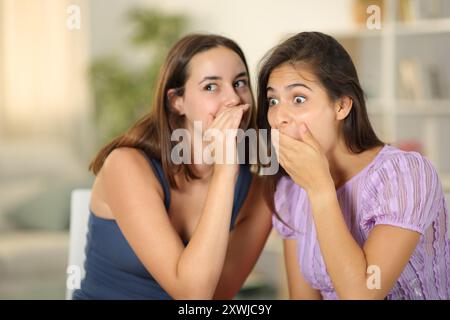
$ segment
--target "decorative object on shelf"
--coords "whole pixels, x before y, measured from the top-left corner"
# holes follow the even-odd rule
[[[407,99],[417,101],[445,99],[445,84],[443,80],[442,70],[441,70],[434,64],[427,64],[416,59],[406,58],[408,59],[401,59],[398,64],[398,97],[401,99]]]
[[[429,0],[425,1],[421,0],[398,0],[398,20],[402,22],[415,22],[413,21],[432,19],[448,17],[450,16],[450,2],[447,0]]]
[[[447,160],[450,156],[447,138],[450,125],[450,70],[447,57],[450,56],[450,48],[447,44],[450,39],[450,0],[384,0],[381,4],[383,25],[388,27],[382,28],[382,32],[374,32],[362,26],[368,16],[367,9],[369,5],[379,5],[378,1],[353,0],[356,24],[353,29],[333,32],[335,36],[349,51],[361,76],[361,82],[367,93],[369,115],[376,131],[382,139],[404,150],[421,152],[434,164],[442,181],[445,190],[450,190],[450,171]]]

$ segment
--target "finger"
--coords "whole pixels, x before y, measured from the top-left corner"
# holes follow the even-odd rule
[[[302,155],[307,144],[301,141],[294,139],[287,135],[280,133],[279,136],[279,149],[278,151],[280,160],[279,161],[282,166],[285,167],[289,159],[300,159]]]
[[[250,107],[250,104],[239,104],[241,105],[229,106],[225,106],[220,108],[216,116],[218,116],[223,113],[226,112],[232,112],[238,109],[243,109],[243,111],[247,111]]]
[[[227,107],[221,108],[217,114],[216,113],[216,118],[222,116],[227,113],[232,113],[238,111],[236,110],[241,110],[245,112],[250,108],[250,104],[243,104],[241,105],[240,105],[232,107]]]
[[[301,140],[301,137],[298,131],[299,131],[299,127],[297,126],[282,126],[280,129],[280,133],[282,133],[292,138],[297,140]]]
[[[249,109],[250,105],[245,103],[244,105],[240,105],[232,108],[223,108],[208,128],[212,128],[220,130],[233,129],[237,129],[242,121],[244,112]]]
[[[233,128],[238,128],[242,119],[244,113],[244,109],[238,109],[240,110],[236,110],[233,115],[234,119]]]
[[[246,108],[245,106],[238,106],[240,107],[230,108],[224,116],[225,117],[227,118],[226,124],[224,128],[237,129],[239,126]]]
[[[215,122],[211,125],[216,127],[219,122],[220,124],[220,119],[222,119],[226,118],[227,113],[231,112],[229,108],[222,108],[214,115],[212,115],[213,119],[217,121]]]
[[[225,128],[225,123],[227,123],[232,115],[233,114],[231,109],[223,109],[219,111],[219,112],[216,116],[213,123],[212,123],[211,127],[213,127],[220,130],[221,129]]]
[[[286,149],[290,150],[295,146],[297,146],[305,143],[301,142],[303,141],[297,140],[281,132],[279,134],[279,139],[280,149]]]
[[[299,130],[302,141],[313,147],[316,151],[320,151],[321,149],[320,145],[313,135],[312,134],[308,127],[305,123],[302,123],[300,126]]]
[[[283,167],[288,174],[289,174],[289,169],[286,164],[286,157],[283,151],[280,151],[279,155],[278,156],[278,160],[279,164]]]

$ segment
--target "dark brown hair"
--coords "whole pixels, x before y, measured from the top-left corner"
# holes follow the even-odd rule
[[[176,95],[184,96],[184,86],[189,76],[189,63],[196,54],[221,46],[233,51],[242,59],[248,74],[248,66],[244,55],[240,47],[233,41],[222,36],[215,35],[191,34],[180,39],[170,50],[160,71],[150,113],[146,115],[123,134],[102,147],[88,168],[95,174],[98,174],[105,160],[114,149],[122,147],[131,147],[140,149],[150,156],[160,161],[165,175],[169,182],[171,187],[178,188],[174,177],[181,169],[187,180],[198,178],[186,164],[175,165],[171,161],[171,152],[173,147],[177,142],[171,140],[172,131],[183,126],[183,117],[170,106],[167,94],[169,89],[175,89]],[[255,111],[249,110],[246,114],[248,126],[256,129]],[[256,104],[252,103],[252,109]]]
[[[334,101],[344,96],[350,97],[354,103],[349,114],[343,121],[341,128],[346,145],[351,152],[358,153],[384,144],[376,135],[369,121],[366,108],[364,92],[360,84],[356,70],[351,58],[342,45],[331,36],[318,32],[302,32],[289,38],[268,52],[262,60],[258,77],[258,86],[257,101],[258,105],[257,124],[259,129],[268,129],[268,149],[271,150],[270,137],[270,127],[267,116],[269,106],[267,96],[267,89],[268,80],[272,71],[284,63],[288,63],[295,67],[304,66],[314,73],[327,92],[330,99]],[[282,221],[276,212],[274,204],[274,195],[278,181],[286,173],[281,167],[277,175],[266,176],[264,196],[269,206],[276,215]]]

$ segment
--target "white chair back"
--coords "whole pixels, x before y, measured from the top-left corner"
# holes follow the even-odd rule
[[[72,191],[71,197],[70,216],[70,234],[69,255],[67,272],[66,295],[66,299],[68,300],[72,299],[72,294],[80,282],[84,278],[85,272],[84,268],[85,254],[86,236],[88,229],[88,221],[90,212],[89,207],[91,193],[91,189],[77,189]]]

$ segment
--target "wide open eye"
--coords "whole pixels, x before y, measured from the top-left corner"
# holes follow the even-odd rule
[[[279,102],[277,99],[273,98],[268,98],[269,106],[273,106],[278,104]]]
[[[303,96],[296,96],[294,99],[294,103],[296,104],[300,104],[305,102],[306,100],[307,99]]]

